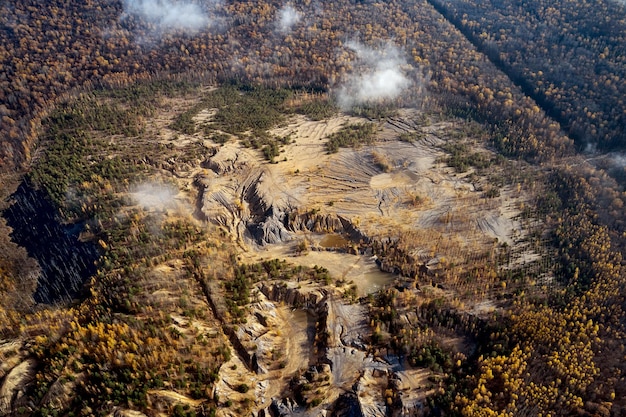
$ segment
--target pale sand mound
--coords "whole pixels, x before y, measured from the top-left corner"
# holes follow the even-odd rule
[[[9,372],[0,388],[0,415],[7,415],[11,410],[11,404],[12,400],[17,394],[34,376],[36,365],[36,361],[33,359],[27,359],[16,366]]]
[[[520,236],[516,204],[523,196],[510,189],[499,190],[502,197],[485,198],[484,192],[490,185],[486,176],[480,177],[470,172],[460,174],[443,162],[447,156],[440,148],[448,140],[463,140],[448,134],[451,130],[460,131],[456,122],[442,122],[423,127],[416,124],[420,113],[403,108],[397,117],[378,123],[376,144],[327,154],[326,137],[348,124],[368,122],[364,119],[340,115],[324,121],[312,121],[301,115],[290,116],[286,124],[271,131],[272,136],[291,137],[292,142],[283,146],[275,164],[263,159],[262,151],[243,147],[235,136],[219,147],[207,137],[176,135],[175,148],[188,146],[192,138],[206,146],[197,168],[173,172],[182,188],[197,190],[195,213],[200,218],[219,224],[239,243],[241,262],[255,262],[263,259],[280,258],[297,265],[326,267],[338,286],[325,287],[333,297],[329,300],[327,328],[331,342],[325,355],[332,364],[330,388],[324,388],[325,401],[330,401],[359,383],[358,391],[363,395],[362,406],[371,414],[384,410],[384,393],[391,365],[380,362],[369,355],[365,346],[371,332],[366,307],[359,304],[346,304],[354,295],[363,296],[393,283],[396,277],[379,271],[373,257],[328,251],[333,248],[350,249],[353,243],[339,233],[324,235],[310,231],[284,231],[291,214],[347,219],[366,236],[382,240],[408,236],[405,250],[433,268],[448,262],[465,261],[468,253],[478,253],[494,247],[494,239],[513,245]],[[240,360],[231,344],[232,359],[222,367],[215,389],[222,403],[228,399],[239,405],[247,399],[257,409],[266,408],[274,398],[283,395],[292,376],[311,365],[314,335],[308,314],[255,295],[246,323],[239,326],[235,333],[249,354],[255,354],[260,373],[254,373]],[[399,386],[405,405],[417,405],[431,392],[426,372],[406,370],[399,374]],[[200,124],[214,117],[212,109],[198,113],[195,121]],[[174,326],[185,332],[192,325],[174,314]],[[297,257],[297,244],[305,239],[312,249]],[[219,415],[237,415],[237,409],[220,408]],[[411,143],[399,141],[399,134],[408,133],[403,139],[416,139]],[[237,390],[244,382],[250,391],[244,394]],[[305,287],[316,285],[303,282],[291,284]],[[433,288],[432,292],[444,294],[444,290]],[[153,296],[168,297],[157,290]],[[476,151],[487,152],[478,143]],[[491,307],[485,303],[480,312]]]
[[[467,174],[459,175],[440,161],[446,155],[439,147],[450,130],[455,128],[454,122],[439,122],[423,127],[414,122],[420,119],[420,112],[410,109],[400,109],[399,116],[378,123],[378,144],[357,149],[341,149],[335,154],[328,154],[325,148],[326,138],[348,124],[370,122],[365,119],[340,114],[327,120],[312,121],[301,115],[291,116],[286,124],[270,131],[272,135],[292,138],[292,142],[282,147],[274,165],[264,160],[261,151],[242,147],[235,137],[222,146],[214,146],[214,156],[207,152],[204,168],[191,172],[203,194],[196,211],[205,218],[226,227],[242,245],[249,220],[271,208],[284,212],[314,210],[322,214],[340,215],[352,221],[367,235],[380,238],[397,236],[400,232],[427,228],[448,237],[462,232],[464,241],[487,244],[495,239],[513,245],[514,231],[522,229],[514,218],[518,212],[499,208],[504,202],[501,197],[486,201],[483,192]],[[206,109],[198,114],[196,122],[200,125],[213,116],[214,110]],[[399,134],[407,133],[419,139],[411,143],[398,141]],[[262,203],[254,205],[250,200],[251,187]],[[181,144],[186,140],[182,134],[176,144]]]

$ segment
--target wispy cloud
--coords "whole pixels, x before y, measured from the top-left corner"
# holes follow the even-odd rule
[[[290,32],[294,26],[301,20],[302,14],[296,10],[293,6],[289,5],[285,5],[278,11],[276,24],[279,31],[285,33]]]
[[[354,66],[355,70],[343,77],[337,92],[338,105],[343,109],[349,109],[357,105],[397,99],[411,83],[410,79],[405,74],[403,67],[406,63],[402,53],[395,45],[389,42],[383,45],[378,49],[373,49],[357,42],[348,42],[346,46],[356,52],[357,60]]]
[[[189,33],[193,33],[209,27],[213,23],[213,19],[197,4],[186,0],[181,1],[169,0],[123,0],[124,10],[126,14],[137,16],[146,21],[154,25],[158,31],[182,30]]]
[[[131,186],[130,195],[136,204],[147,210],[163,211],[169,209],[174,209],[179,207],[179,204],[176,198],[178,191],[174,186],[153,182],[145,182]]]

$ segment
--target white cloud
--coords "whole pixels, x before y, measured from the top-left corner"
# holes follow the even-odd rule
[[[196,4],[188,1],[160,0],[124,0],[124,9],[127,14],[138,16],[147,21],[155,25],[159,31],[178,30],[193,33],[209,26],[212,22],[209,16]]]
[[[345,110],[349,109],[356,105],[392,100],[398,97],[412,84],[405,74],[403,67],[406,63],[399,49],[391,43],[384,44],[378,51],[356,42],[350,42],[346,45],[357,53],[357,60],[355,66],[356,70],[346,75],[340,84],[337,94],[338,105]]]
[[[178,190],[172,186],[153,182],[144,182],[146,183],[137,184],[132,187],[131,186],[130,195],[133,200],[144,209],[148,210],[165,211],[163,210],[178,208],[179,204],[176,198]]]
[[[300,21],[302,17],[301,13],[296,10],[293,6],[289,5],[285,5],[278,11],[277,22],[276,22],[278,30],[283,33],[290,32],[295,24],[296,24]]]

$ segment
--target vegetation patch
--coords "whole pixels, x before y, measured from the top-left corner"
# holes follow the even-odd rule
[[[386,173],[393,171],[393,164],[386,155],[378,151],[373,151],[371,155],[374,163],[380,170]]]
[[[212,109],[216,111],[212,119],[202,125],[205,136],[221,144],[227,143],[231,136],[239,137],[242,144],[261,151],[266,160],[274,163],[281,152],[281,146],[291,142],[291,137],[279,137],[268,134],[268,130],[285,121],[285,115],[291,111],[284,102],[293,94],[290,90],[269,88],[259,85],[243,85],[234,83],[222,86],[206,94],[198,104],[178,115],[170,126],[174,130],[191,135],[197,132],[197,124],[194,119],[201,110]]]
[[[349,147],[355,148],[364,145],[371,145],[374,141],[375,135],[377,128],[375,123],[361,123],[359,124],[353,124],[345,126],[340,130],[328,136],[326,146],[326,150],[330,153],[336,153],[340,147],[348,148]]]
[[[330,118],[338,112],[338,109],[332,101],[328,99],[318,98],[304,101],[301,105],[297,106],[296,111],[297,113],[302,114],[314,121],[318,121]]]
[[[272,259],[253,264],[241,264],[236,267],[234,271],[234,280],[223,283],[227,293],[226,303],[233,320],[238,323],[244,318],[246,311],[245,306],[250,303],[250,297],[253,284],[263,281],[272,281],[276,280],[285,281],[315,281],[329,286],[332,282],[332,278],[329,272],[326,268],[319,266],[307,267],[299,265],[293,265],[284,260]]]
[[[374,120],[382,120],[387,118],[397,116],[397,110],[395,106],[391,104],[382,104],[368,104],[355,106],[351,108],[349,113],[354,116],[358,117],[362,117]]]
[[[466,172],[471,167],[481,171],[489,167],[497,161],[492,157],[484,153],[478,152],[472,152],[467,145],[459,143],[451,143],[449,142],[441,147],[449,154],[444,160],[448,165],[455,168],[457,172],[462,173]]]

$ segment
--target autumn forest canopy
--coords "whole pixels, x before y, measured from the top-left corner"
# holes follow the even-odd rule
[[[151,415],[243,415],[259,409],[256,400],[270,388],[234,378],[265,374],[284,382],[282,407],[325,408],[325,396],[342,380],[333,348],[353,349],[358,363],[398,360],[409,372],[361,370],[380,384],[380,409],[388,415],[505,416],[618,416],[626,413],[626,269],[625,167],[626,139],[626,4],[611,0],[342,0],[338,1],[136,0],[27,0],[0,3],[0,270],[0,392],[15,390],[12,380],[24,382],[19,394],[0,404],[0,415],[43,416],[107,415],[123,408]],[[356,284],[324,267],[296,259],[328,252],[362,256],[403,281],[364,296]],[[265,333],[289,340],[294,335],[272,321],[303,307],[311,368],[299,369],[280,344],[267,350]],[[333,317],[351,310],[362,322],[360,339],[347,348],[350,334],[332,335]],[[283,243],[294,235],[291,261],[255,257],[242,248]],[[466,226],[482,213],[500,213],[510,210],[511,235],[503,239],[504,216]],[[334,398],[328,409],[336,415],[368,387]],[[24,242],[40,240],[73,246],[73,255]],[[257,310],[261,293],[280,305],[275,312]],[[43,293],[36,276],[64,278]],[[433,187],[452,184],[450,194],[427,191],[416,171]],[[304,189],[318,191],[309,206],[296,207]],[[404,377],[420,373],[424,380],[404,388]],[[375,202],[371,213],[361,208],[359,198]],[[416,229],[393,229],[419,218]],[[248,341],[255,327],[272,329]],[[31,232],[47,221],[45,238]],[[376,216],[391,218],[374,226],[366,224]],[[480,229],[492,238],[474,238],[474,229]],[[188,216],[173,213],[182,204]],[[326,188],[337,194],[324,200]]]
[[[501,2],[475,4],[463,1],[423,3],[407,2],[318,4],[309,2],[287,7],[278,3],[202,2],[164,2],[127,0],[119,2],[85,2],[80,4],[53,2],[24,2],[2,5],[2,76],[0,89],[2,129],[7,140],[2,149],[3,166],[23,163],[30,156],[38,121],[60,97],[93,86],[125,84],[133,79],[191,72],[224,78],[243,79],[327,90],[339,87],[341,76],[355,64],[355,51],[350,49],[351,40],[388,46],[393,41],[414,72],[422,72],[432,94],[444,95],[451,106],[462,107],[467,101],[491,124],[505,124],[509,119],[519,125],[530,124],[541,131],[542,140],[529,139],[529,144],[517,144],[514,136],[503,146],[523,155],[547,153],[544,142],[555,142],[550,147],[561,153],[568,144],[548,122],[541,122],[545,111],[580,147],[589,146],[618,151],[623,145],[623,50],[624,6],[610,1],[585,4],[583,17],[572,1],[559,4]],[[443,25],[438,10],[450,21]],[[524,103],[531,97],[537,104]]]

